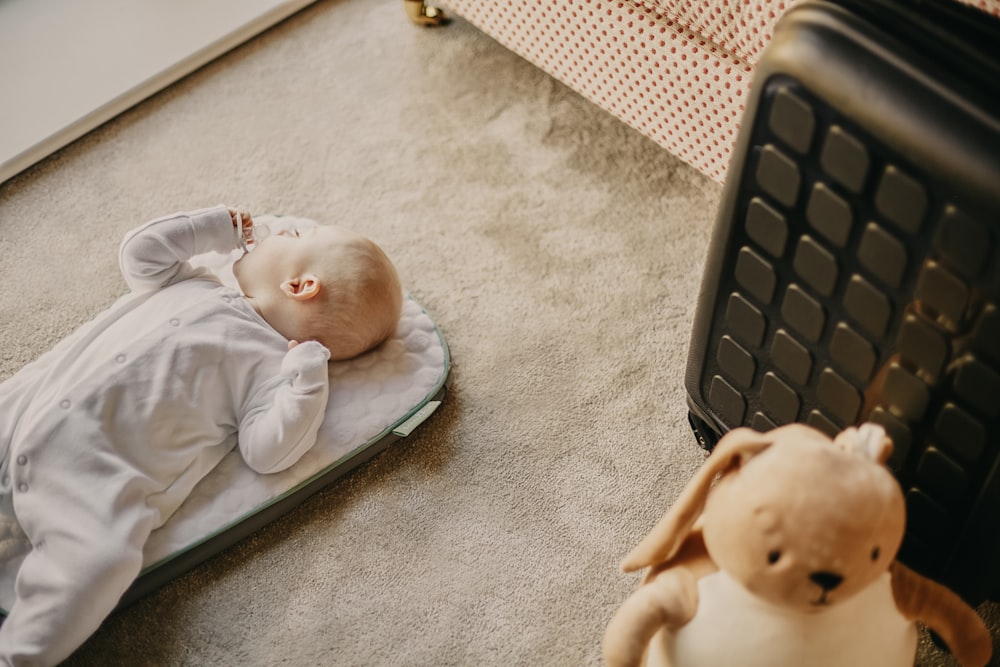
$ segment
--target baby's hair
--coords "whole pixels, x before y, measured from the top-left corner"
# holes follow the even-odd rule
[[[330,350],[332,361],[352,358],[376,347],[394,334],[400,317],[403,299],[401,282],[395,267],[379,246],[365,237],[352,235],[341,252],[332,257],[324,269],[318,301],[306,325],[314,338]]]

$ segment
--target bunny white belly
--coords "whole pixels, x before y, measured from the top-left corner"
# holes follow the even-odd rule
[[[813,667],[855,667],[865,665],[913,667],[918,639],[916,626],[900,615],[894,603],[888,572],[868,587],[845,601],[817,613],[805,614],[777,606],[754,596],[723,571],[702,578],[698,584],[699,599],[697,612],[692,620],[674,633],[662,629],[650,644],[647,662],[648,667],[723,667],[730,664],[745,667],[808,666]]]

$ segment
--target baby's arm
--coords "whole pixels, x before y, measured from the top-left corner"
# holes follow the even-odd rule
[[[239,428],[239,447],[243,457],[251,468],[260,473],[278,472],[291,466],[315,444],[317,433],[324,418],[329,392],[328,350],[318,342],[308,341],[291,347],[284,358],[281,368],[282,383],[271,394],[268,403],[249,412],[241,421]]]
[[[122,241],[119,252],[120,267],[130,287],[136,292],[160,288],[186,278],[191,270],[187,260],[196,255],[211,251],[228,252],[236,248],[237,242],[231,210],[224,206],[219,206],[186,213],[181,213],[156,219],[130,231]]]

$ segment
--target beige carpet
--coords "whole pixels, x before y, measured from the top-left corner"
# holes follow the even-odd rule
[[[703,458],[687,427],[682,377],[704,250],[720,192],[717,186],[460,20],[435,31],[410,26],[399,0],[345,0],[318,3],[0,187],[0,377],[5,377],[105,307],[125,289],[116,267],[116,245],[126,229],[160,214],[222,202],[344,223],[378,239],[398,264],[408,289],[439,322],[453,353],[452,393],[434,418],[365,467],[249,539],[111,618],[70,661],[70,665],[599,665],[600,639],[609,617],[639,580],[619,573],[617,563],[663,512]],[[921,664],[951,664],[925,645]]]

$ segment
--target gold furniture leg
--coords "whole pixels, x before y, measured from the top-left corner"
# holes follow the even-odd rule
[[[426,26],[434,26],[441,25],[445,20],[445,15],[443,11],[438,8],[431,6],[427,6],[425,0],[404,0],[405,9],[408,17],[414,24]]]

